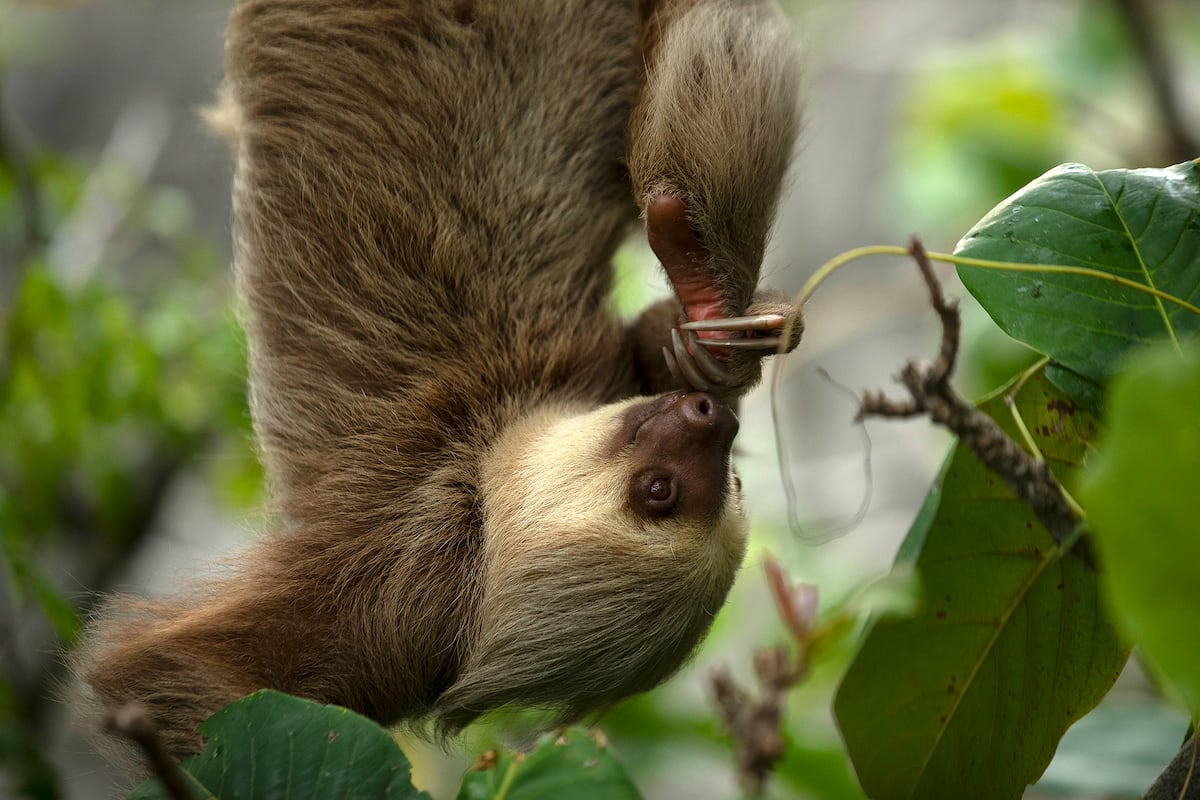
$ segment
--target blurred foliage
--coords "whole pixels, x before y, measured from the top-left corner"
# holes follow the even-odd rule
[[[250,502],[260,481],[249,441],[248,415],[244,398],[243,339],[230,311],[227,283],[211,246],[191,236],[186,201],[176,192],[129,184],[124,190],[127,216],[120,226],[121,250],[131,255],[119,267],[98,253],[94,273],[79,275],[53,260],[56,243],[37,249],[19,265],[12,297],[4,311],[2,370],[0,374],[0,425],[8,434],[0,442],[0,514],[6,567],[16,596],[36,595],[61,636],[71,637],[76,623],[69,607],[54,597],[37,563],[36,550],[60,537],[89,549],[101,562],[125,553],[142,533],[165,479],[203,453],[230,501]],[[42,156],[32,171],[49,230],[62,230],[78,206],[83,172],[61,160]]]
[[[0,622],[3,632],[0,673],[0,767],[11,772],[14,787],[28,797],[56,797],[54,776],[39,754],[38,733],[60,670],[57,652],[74,637],[96,590],[103,590],[126,565],[147,534],[173,478],[185,470],[207,473],[221,498],[238,508],[256,501],[262,479],[252,446],[245,397],[244,340],[233,314],[223,249],[197,229],[190,200],[179,189],[150,182],[143,172],[109,154],[58,153],[38,143],[10,117],[0,116],[0,427]],[[27,48],[29,40],[52,41],[55,28],[44,10],[21,17],[5,5],[0,6],[0,71],[11,62],[45,59],[50,51]]]
[[[1004,30],[956,46],[927,48],[898,111],[891,179],[892,217],[903,221],[903,231],[963,231],[998,201],[1028,183],[1051,166],[1066,161],[1084,161],[1099,169],[1122,166],[1163,165],[1172,161],[1141,63],[1130,45],[1130,35],[1111,3],[1061,4],[1055,25]],[[1200,17],[1180,3],[1155,5],[1179,76],[1200,62]]]
[[[1107,566],[1101,576],[1115,615],[1129,637],[1140,644],[1147,664],[1188,710],[1200,714],[1200,668],[1193,645],[1200,637],[1200,586],[1194,569],[1200,561],[1200,545],[1192,496],[1200,469],[1200,336],[1191,336],[1183,350],[1165,345],[1139,355],[1113,385],[1109,430],[1101,443],[1080,498],[1089,509],[1102,562]],[[1163,603],[1163,587],[1170,587],[1170,602]]]

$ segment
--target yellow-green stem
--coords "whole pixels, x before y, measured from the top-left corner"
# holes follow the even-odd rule
[[[1118,284],[1171,303],[1200,316],[1200,307],[1153,287],[1099,270],[1083,267],[1006,262],[972,258],[936,252],[927,252],[929,258],[940,262],[978,268],[1017,272],[1031,272],[1081,276]],[[905,247],[878,245],[856,248],[840,254],[819,267],[805,284],[796,299],[797,306],[803,306],[816,290],[831,274],[847,264],[862,257],[877,255],[906,255],[910,252]]]

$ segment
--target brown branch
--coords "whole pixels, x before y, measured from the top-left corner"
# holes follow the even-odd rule
[[[809,670],[809,642],[816,624],[816,592],[812,586],[791,586],[783,568],[770,557],[765,563],[771,593],[777,609],[796,647],[795,651],[784,645],[759,649],[754,654],[755,671],[761,694],[756,699],[737,684],[727,667],[716,668],[710,675],[710,684],[726,726],[736,743],[740,783],[747,794],[757,796],[762,794],[766,781],[777,762],[782,758],[785,742],[782,727],[787,692],[807,677]]]
[[[178,763],[168,752],[148,715],[138,706],[130,704],[121,707],[109,713],[105,720],[105,727],[109,730],[124,736],[138,746],[145,756],[152,773],[162,784],[168,796],[174,800],[196,800]]]
[[[1200,772],[1197,768],[1198,754],[1198,742],[1194,733],[1188,739],[1169,764],[1142,796],[1142,800],[1200,800]]]
[[[762,793],[767,779],[775,764],[782,758],[784,746],[782,729],[783,709],[792,669],[787,647],[761,649],[755,653],[756,673],[763,692],[760,698],[753,698],[735,682],[729,670],[724,667],[714,670],[710,677],[712,688],[727,728],[736,742],[740,781],[746,793],[756,796]]]
[[[1081,521],[1067,502],[1061,487],[1045,463],[1031,456],[1006,434],[995,421],[959,396],[949,383],[957,358],[961,325],[956,302],[946,300],[923,246],[914,237],[909,249],[929,289],[931,304],[942,322],[942,340],[938,359],[933,363],[909,361],[898,378],[909,392],[910,399],[900,401],[888,399],[882,392],[866,392],[857,415],[860,420],[868,416],[903,417],[927,414],[932,421],[949,429],[974,453],[987,468],[999,476],[1030,509],[1058,543],[1066,542]]]
[[[1168,57],[1145,0],[1114,0],[1114,7],[1123,18],[1129,35],[1146,72],[1152,94],[1167,135],[1171,159],[1179,163],[1200,156],[1200,145],[1188,130],[1179,107],[1173,72],[1168,62]]]

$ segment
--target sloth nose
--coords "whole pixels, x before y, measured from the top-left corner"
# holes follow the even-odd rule
[[[704,430],[711,429],[722,440],[732,440],[739,427],[739,421],[727,404],[713,395],[702,392],[692,392],[684,395],[676,402],[676,410],[690,428]]]

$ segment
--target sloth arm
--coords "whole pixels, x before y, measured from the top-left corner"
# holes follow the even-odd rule
[[[675,297],[656,303],[641,314],[632,327],[636,346],[636,361],[653,392],[681,388],[713,393],[733,402],[760,380],[762,358],[780,352],[789,352],[798,345],[803,331],[802,316],[786,297],[772,289],[756,289],[749,305],[738,314],[731,313],[712,261],[686,217],[686,209],[676,196],[660,193],[647,206],[647,232],[651,247],[670,279]]]
[[[651,307],[632,325],[637,365],[650,392],[682,387],[706,390],[735,400],[760,379],[762,356],[797,346],[803,327],[800,314],[782,295],[757,287],[763,254],[798,125],[797,55],[785,21],[774,6],[763,3],[714,3],[701,0],[643,0],[637,4],[644,23],[640,43],[647,72],[631,117],[628,159],[635,197],[645,220],[648,240],[674,289],[675,297]],[[780,347],[784,330],[789,340]]]

